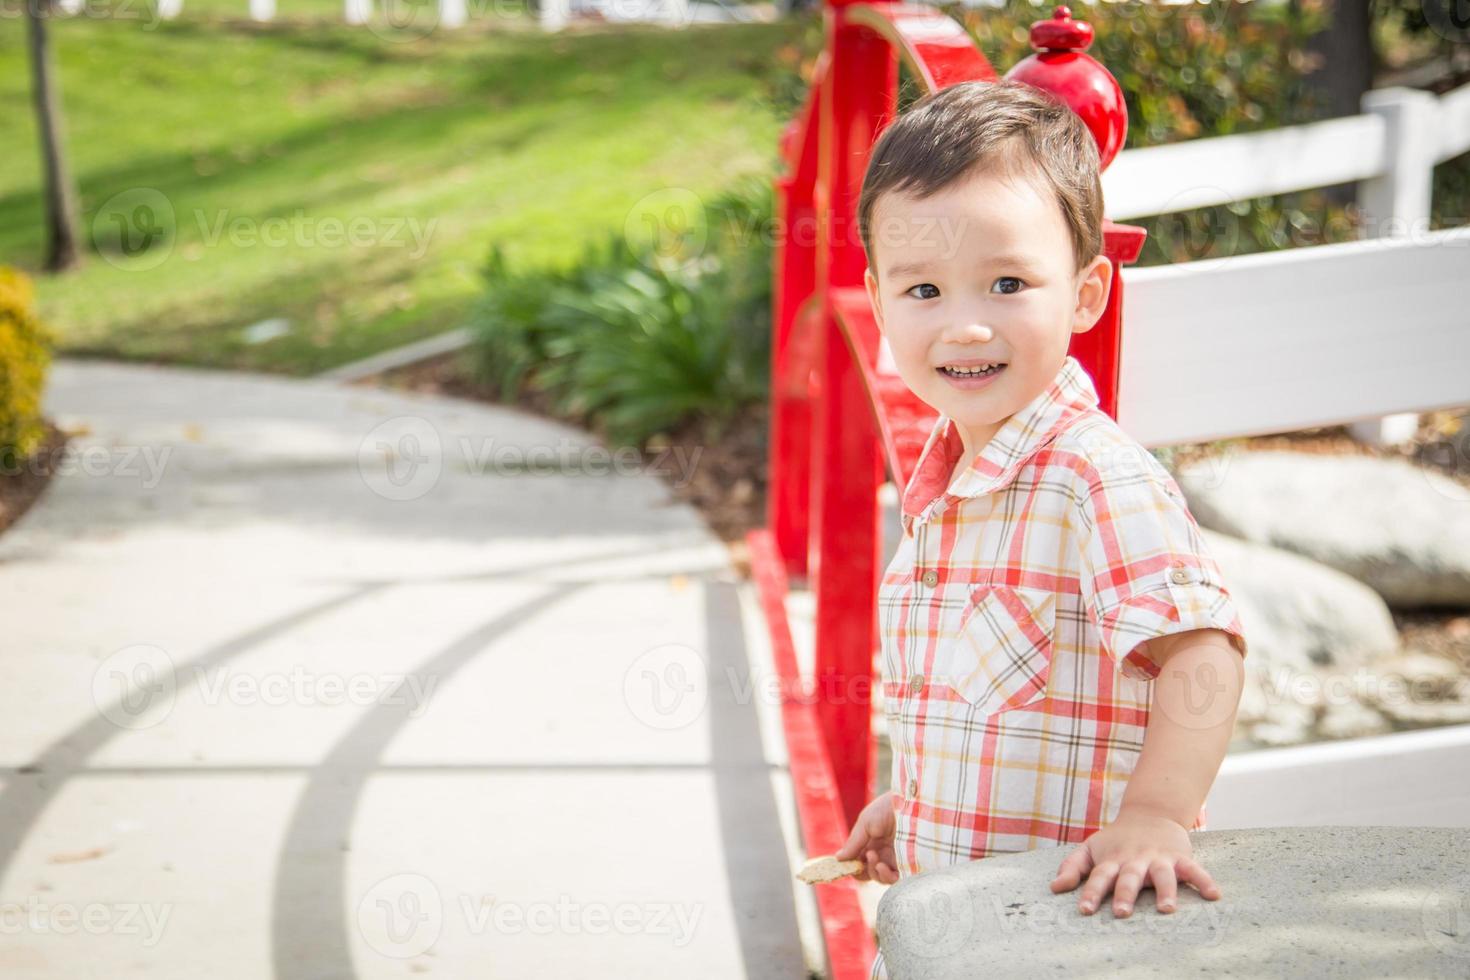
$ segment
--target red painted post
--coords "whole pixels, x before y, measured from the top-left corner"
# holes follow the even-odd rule
[[[818,217],[815,200],[818,132],[817,110],[827,60],[824,55],[804,108],[783,134],[782,155],[789,171],[774,179],[774,213],[779,240],[773,256],[773,331],[771,359],[771,423],[768,456],[767,523],[788,576],[806,575],[812,421],[810,379],[805,359],[797,357],[793,346],[805,339],[796,334],[796,319],[801,306],[817,291]]]
[[[827,49],[833,53],[828,84],[822,87],[817,209],[822,218],[817,280],[823,284],[821,393],[817,403],[812,464],[812,549],[808,567],[816,589],[815,672],[821,722],[846,817],[851,821],[867,801],[871,786],[871,686],[878,639],[875,614],[881,555],[881,515],[876,496],[884,471],[861,373],[841,333],[831,301],[832,289],[861,286],[866,260],[855,225],[856,204],[871,147],[896,108],[898,62],[892,47],[872,31],[847,24],[839,6],[826,9]]]

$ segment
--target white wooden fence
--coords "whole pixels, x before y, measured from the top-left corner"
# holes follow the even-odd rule
[[[1359,436],[1392,442],[1411,435],[1418,416],[1405,414],[1470,403],[1470,226],[1428,231],[1433,165],[1470,150],[1470,85],[1441,97],[1402,88],[1369,92],[1361,115],[1249,135],[1206,139],[1122,153],[1103,177],[1110,218],[1124,220],[1358,180],[1365,221],[1358,241],[1129,270],[1126,279],[1119,422],[1145,445],[1156,446],[1351,422]],[[1211,829],[1289,825],[1352,824],[1469,825],[1470,725],[1449,729],[1228,755],[1208,799]]]
[[[1350,422],[1359,436],[1392,442],[1412,434],[1417,412],[1470,403],[1470,227],[1429,232],[1430,194],[1433,165],[1470,150],[1470,85],[1442,96],[1401,88],[1374,90],[1364,98],[1364,114],[1253,134],[1204,139],[1122,152],[1103,178],[1109,218],[1123,220],[1359,180],[1365,240],[1131,270],[1126,274],[1119,422],[1145,445],[1155,446]]]
[[[467,0],[435,0],[435,10],[430,14],[425,3],[421,9],[418,0],[343,0],[344,23],[355,25],[371,23],[375,2],[383,3],[385,19],[391,24],[402,19],[413,33],[421,35],[429,30],[461,28],[468,20],[469,10]],[[595,8],[607,20],[652,22],[679,26],[688,24],[691,19],[689,0],[584,0],[584,5]],[[564,28],[572,16],[572,0],[540,0],[537,11],[538,22],[544,30],[555,31]],[[271,22],[277,14],[277,0],[247,0],[250,19],[260,22]],[[183,0],[155,0],[154,16],[160,20],[173,20],[182,12]],[[55,0],[56,8],[64,15],[76,15],[84,10],[87,0]],[[746,19],[732,15],[731,20]]]
[[[1207,821],[1211,830],[1259,827],[1345,825],[1470,827],[1470,724],[1227,755],[1207,799]]]

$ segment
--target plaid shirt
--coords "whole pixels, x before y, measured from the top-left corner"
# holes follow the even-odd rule
[[[898,870],[904,876],[1002,853],[1080,842],[1115,818],[1143,743],[1158,667],[1137,645],[1153,637],[1200,628],[1226,630],[1243,657],[1247,647],[1236,609],[1175,481],[1155,458],[1100,411],[1093,381],[1070,355],[1050,386],[1005,423],[966,470],[949,480],[962,448],[957,430],[941,415],[902,496],[903,540],[882,578],[879,594],[883,706],[891,742]],[[880,953],[872,976],[885,976]],[[1205,828],[1204,809],[1191,829]]]

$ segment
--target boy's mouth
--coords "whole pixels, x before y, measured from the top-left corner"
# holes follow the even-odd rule
[[[951,384],[962,389],[972,389],[987,386],[1005,369],[1007,363],[979,360],[953,361],[935,369],[935,370]]]

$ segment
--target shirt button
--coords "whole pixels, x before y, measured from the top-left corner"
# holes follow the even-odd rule
[[[1181,567],[1176,567],[1171,572],[1170,577],[1172,582],[1182,585],[1190,583],[1190,576],[1187,570]]]
[[[913,694],[917,694],[922,690],[924,682],[924,678],[922,674],[916,674],[911,676],[909,683],[910,690]]]
[[[911,779],[908,784],[907,791],[910,798],[916,797],[917,794],[918,784],[916,779]]]
[[[938,582],[938,575],[937,571],[933,569],[929,569],[923,573],[921,581],[925,587],[932,588],[936,587]]]

